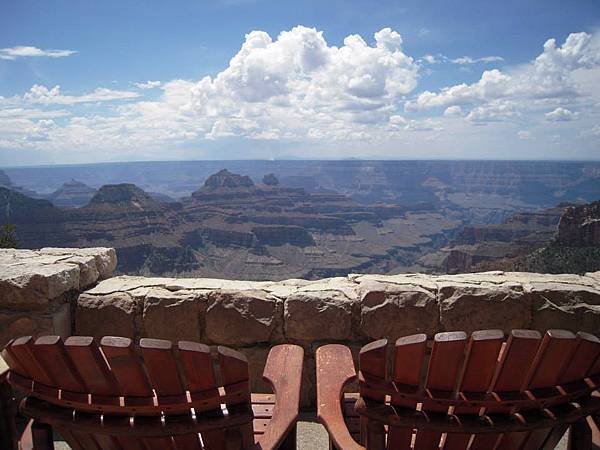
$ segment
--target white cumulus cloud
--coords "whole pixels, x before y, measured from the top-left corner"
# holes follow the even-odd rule
[[[58,58],[70,56],[78,52],[71,50],[67,50],[49,49],[45,50],[32,46],[15,46],[13,47],[0,49],[0,59],[9,60],[14,60],[23,57],[43,57]]]
[[[561,107],[558,107],[552,111],[545,114],[546,120],[551,121],[559,122],[560,121],[571,121],[577,119],[578,113],[569,110]]]
[[[135,92],[113,90],[106,88],[98,88],[89,93],[80,95],[65,95],[60,92],[60,86],[57,85],[50,89],[42,85],[34,85],[29,92],[25,93],[22,99],[25,103],[50,105],[54,104],[67,105],[71,105],[79,103],[98,102],[126,99],[132,99],[140,96]],[[13,101],[17,100],[13,98]]]
[[[150,81],[144,82],[133,83],[134,86],[140,89],[153,89],[161,86],[161,82],[159,81],[152,81],[148,80]]]
[[[558,99],[577,96],[577,87],[573,80],[574,72],[583,69],[589,69],[600,66],[600,41],[589,34],[581,32],[569,35],[563,45],[558,48],[554,39],[546,41],[543,52],[531,63],[511,71],[501,71],[497,69],[484,71],[479,81],[472,84],[461,84],[447,87],[436,93],[428,91],[423,92],[416,99],[406,103],[406,110],[411,111],[456,105],[479,104],[499,100],[510,100],[523,102]]]

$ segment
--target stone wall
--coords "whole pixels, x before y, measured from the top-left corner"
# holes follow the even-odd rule
[[[72,330],[73,314],[77,298],[82,291],[93,286],[100,280],[111,276],[116,266],[116,255],[114,249],[104,248],[70,249],[52,248],[46,248],[39,250],[26,250],[0,249],[0,348],[6,344],[11,338],[24,335],[53,334],[68,336]]]
[[[174,340],[194,340],[237,348],[247,355],[250,362],[254,390],[266,389],[261,380],[261,374],[270,346],[291,341],[305,348],[303,399],[304,407],[315,401],[315,350],[324,343],[339,342],[347,344],[356,355],[361,346],[372,340],[385,337],[393,341],[401,336],[422,332],[432,335],[440,331],[460,330],[532,328],[544,331],[550,327],[600,333],[600,271],[585,276],[524,273],[487,272],[483,273],[445,276],[410,274],[389,276],[373,275],[356,275],[312,281],[294,279],[278,282],[252,282],[205,279],[150,278],[123,276],[104,280],[78,298],[74,332],[84,335],[120,335],[138,338],[146,336]]]
[[[340,342],[349,346],[355,355],[364,343],[383,337],[393,340],[405,335],[422,332],[432,335],[440,331],[461,330],[531,328],[543,331],[549,328],[564,328],[574,331],[600,332],[600,271],[583,276],[493,272],[442,276],[410,274],[388,276],[374,275],[356,275],[312,281],[294,279],[277,282],[254,282],[205,279],[150,278],[125,276],[110,278],[116,266],[115,250],[104,248],[74,249],[47,248],[38,251],[24,250],[0,250],[0,347],[13,337],[30,334],[119,335],[137,338],[146,336],[174,340],[191,340],[237,348],[249,357],[254,390],[265,390],[261,375],[270,346],[291,341],[305,348],[303,403],[306,407],[315,399],[315,349],[327,342]]]

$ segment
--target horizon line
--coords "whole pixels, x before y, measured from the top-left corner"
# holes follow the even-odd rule
[[[314,159],[310,158],[304,159],[300,158],[278,159],[253,158],[251,159],[192,159],[170,160],[142,160],[120,161],[104,161],[85,163],[58,163],[36,164],[10,165],[0,165],[0,169],[44,168],[52,168],[76,166],[111,165],[126,164],[149,163],[179,163],[202,162],[268,162],[272,163],[285,162],[391,162],[519,162],[542,163],[600,163],[600,159],[498,159],[484,158],[480,159],[472,158],[454,158],[450,159],[438,158],[409,159],[369,158],[340,158]]]

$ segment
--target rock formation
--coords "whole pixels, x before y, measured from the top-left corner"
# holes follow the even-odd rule
[[[270,186],[275,186],[279,185],[279,181],[275,174],[271,173],[270,174],[266,174],[263,178],[263,184]]]
[[[558,226],[558,232],[555,238],[544,247],[521,258],[513,265],[517,270],[540,271],[551,273],[581,273],[600,270],[600,200],[589,204],[568,207],[560,219]]]
[[[57,207],[69,208],[80,207],[88,204],[95,194],[96,190],[79,181],[73,179],[73,180],[66,182],[58,189],[48,196],[47,199],[53,203]]]

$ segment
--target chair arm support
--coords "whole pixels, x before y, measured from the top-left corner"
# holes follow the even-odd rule
[[[299,411],[304,351],[302,347],[295,345],[286,344],[273,347],[269,353],[262,378],[272,386],[275,396],[275,403],[272,418],[264,434],[260,437],[256,447],[263,450],[273,450],[278,448],[296,424]]]
[[[327,430],[331,439],[337,448],[343,450],[364,450],[363,446],[359,445],[351,436],[344,421],[341,402],[344,386],[356,378],[356,374],[350,350],[345,346],[337,344],[330,344],[318,348],[316,352],[317,387],[317,417]]]

